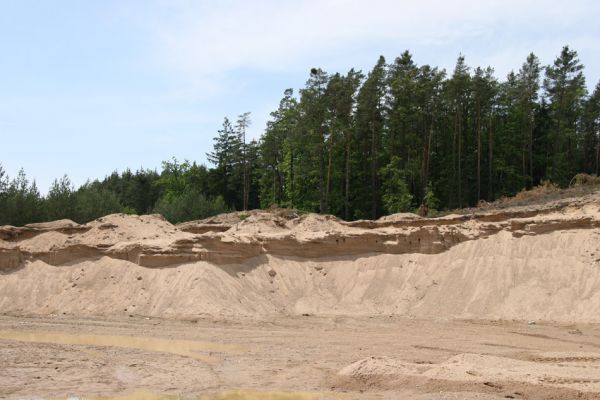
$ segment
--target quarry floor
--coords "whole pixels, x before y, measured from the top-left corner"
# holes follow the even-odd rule
[[[425,320],[383,316],[371,317],[344,317],[300,316],[222,320],[207,317],[190,320],[168,320],[136,316],[108,319],[71,317],[67,315],[31,317],[2,315],[0,319],[0,398],[17,399],[50,398],[155,399],[366,399],[595,399],[600,398],[599,380],[600,376],[600,326],[503,321]],[[398,360],[425,370],[464,354],[484,361],[461,376],[461,361],[453,361],[439,373],[431,375],[404,375],[383,369],[367,370],[360,375],[341,377],[338,372],[356,361],[382,358]],[[495,357],[508,363],[507,371],[516,371],[529,378],[516,379],[514,374],[500,375],[492,369]]]

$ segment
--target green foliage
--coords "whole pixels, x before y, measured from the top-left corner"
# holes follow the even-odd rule
[[[584,105],[582,124],[583,133],[582,136],[583,164],[581,169],[586,173],[600,175],[600,81],[596,86],[592,94],[587,100]]]
[[[124,212],[124,206],[120,203],[116,193],[103,188],[98,185],[86,183],[75,192],[75,211],[71,219],[79,223],[84,223],[109,214]]]
[[[208,172],[205,166],[199,166],[195,163],[190,163],[187,159],[180,163],[177,159],[173,158],[171,160],[162,162],[162,170],[158,178],[153,184],[160,188],[161,198],[165,198],[170,201],[182,195],[191,187],[195,187],[199,189],[206,189],[208,185]]]
[[[430,181],[427,185],[424,196],[423,197],[423,204],[428,208],[430,212],[433,211],[438,210],[439,208],[440,203],[438,199],[435,195],[431,182]]]
[[[393,156],[391,162],[381,169],[381,174],[384,178],[383,192],[382,197],[384,207],[388,213],[397,213],[410,211],[413,197],[410,193],[407,184],[406,184],[404,171],[400,167],[402,161],[399,157]]]
[[[153,212],[163,215],[166,219],[172,223],[201,219],[229,211],[222,197],[218,197],[214,199],[207,198],[204,194],[192,189],[188,189],[179,196],[169,198],[165,197],[159,200]]]
[[[544,88],[549,102],[551,121],[550,141],[553,154],[548,167],[548,178],[564,187],[575,174],[579,166],[579,154],[577,150],[579,139],[578,130],[584,98],[586,94],[585,79],[583,75],[583,65],[578,61],[577,52],[565,46],[562,50],[560,55],[556,58],[553,65],[546,68],[546,77],[544,81]]]
[[[159,175],[156,171],[140,169],[134,173],[128,169],[120,173],[114,172],[103,180],[99,182],[95,183],[104,189],[114,192],[118,196],[120,203],[124,206],[134,210],[136,214],[142,214],[150,212],[161,194],[162,187],[156,182],[159,180]]]
[[[128,206],[124,206],[121,212],[125,214],[131,215],[135,215],[137,214],[136,210]]]
[[[76,200],[77,200],[73,185],[67,175],[65,175],[61,178],[54,181],[45,200],[46,217],[50,220],[55,220],[68,218],[73,219],[76,209]]]
[[[35,182],[30,183],[24,171],[20,170],[16,178],[11,181],[0,166],[0,225],[7,224],[19,226],[29,223],[44,221],[43,202]]]
[[[356,98],[356,109],[354,117],[355,123],[355,136],[352,148],[353,156],[351,161],[352,181],[353,192],[351,202],[354,209],[352,214],[356,218],[377,218],[381,213],[380,181],[378,172],[380,168],[381,162],[385,155],[382,148],[384,140],[385,115],[384,100],[386,92],[386,62],[384,57],[380,56],[377,62],[358,91]]]
[[[222,196],[227,206],[235,209],[254,208],[259,206],[258,192],[259,188],[259,179],[256,175],[258,168],[259,157],[258,152],[258,145],[254,140],[246,144],[246,130],[250,124],[249,113],[244,113],[239,116],[234,128],[228,118],[225,118],[222,126],[214,140],[213,151],[206,154],[208,159],[215,167],[209,171],[208,180],[209,184],[208,193]]]
[[[294,166],[288,162],[293,158],[290,154],[290,144],[294,139],[298,122],[298,106],[292,89],[286,89],[278,109],[271,113],[271,120],[267,122],[267,127],[258,145],[258,152],[259,158],[258,165],[260,207],[266,208],[274,204],[288,204],[293,207],[293,202],[287,195],[293,191],[289,184],[286,192],[285,181],[294,183],[291,178],[286,179],[286,176],[294,176],[288,172]]]

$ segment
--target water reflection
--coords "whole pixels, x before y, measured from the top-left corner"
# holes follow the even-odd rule
[[[216,357],[202,353],[239,353],[247,351],[244,347],[236,345],[232,345],[208,342],[141,337],[109,335],[99,335],[77,334],[6,331],[0,331],[0,339],[39,343],[47,343],[69,345],[101,346],[137,349],[142,350],[168,353],[192,358],[207,362],[214,362],[220,360]]]

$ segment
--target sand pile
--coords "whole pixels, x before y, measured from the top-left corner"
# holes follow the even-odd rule
[[[431,219],[402,214],[375,221],[344,222],[334,217],[277,210],[240,213],[174,226],[159,216],[110,215],[81,226],[68,220],[22,227],[0,227],[0,313],[109,315],[122,314],[179,317],[204,315],[225,316],[252,316],[273,314],[404,315],[419,317],[509,319],[600,322],[600,193],[584,197],[533,207],[517,207]]]
[[[592,355],[585,353],[578,357],[572,354],[548,353],[528,356],[551,361],[539,362],[489,355],[465,353],[454,356],[439,364],[416,364],[386,357],[371,357],[357,361],[341,369],[332,381],[337,387],[395,389],[401,388],[408,380],[424,382],[434,380],[460,384],[469,383],[481,383],[499,389],[506,383],[508,388],[515,387],[515,382],[532,385],[541,385],[567,389],[574,389],[586,392],[600,392],[600,380],[596,371],[600,366],[600,354]]]

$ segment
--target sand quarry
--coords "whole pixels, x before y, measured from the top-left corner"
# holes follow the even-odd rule
[[[438,218],[421,218],[412,214],[393,215],[374,221],[344,222],[333,217],[279,210],[234,213],[174,226],[159,216],[110,215],[81,226],[67,220],[21,227],[0,226],[0,398],[19,399],[421,399],[600,399],[600,192],[531,205],[478,209]]]

